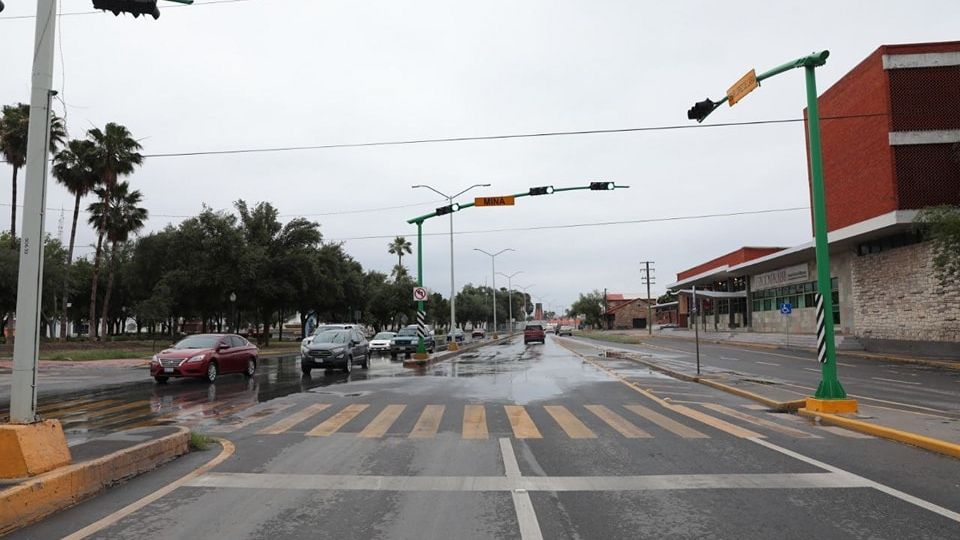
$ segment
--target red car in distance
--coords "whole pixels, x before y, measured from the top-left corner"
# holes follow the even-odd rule
[[[525,345],[535,341],[542,343],[545,343],[545,332],[542,325],[539,323],[527,323],[524,329],[524,343]]]
[[[187,336],[169,348],[160,352],[151,359],[150,372],[158,384],[166,383],[170,377],[189,377],[202,378],[211,383],[221,374],[234,373],[242,373],[247,377],[252,377],[256,373],[259,357],[259,349],[241,336],[233,334],[199,334]]]

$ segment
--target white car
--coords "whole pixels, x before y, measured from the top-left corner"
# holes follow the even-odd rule
[[[396,334],[392,332],[383,331],[376,334],[369,342],[369,350],[372,352],[389,352],[391,345],[391,341]]]

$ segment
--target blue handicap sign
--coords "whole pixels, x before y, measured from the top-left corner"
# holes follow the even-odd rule
[[[786,315],[790,315],[792,312],[792,305],[789,303],[785,303],[781,304],[780,309],[781,314]]]

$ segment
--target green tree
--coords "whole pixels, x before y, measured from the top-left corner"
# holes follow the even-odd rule
[[[106,239],[109,243],[110,260],[108,264],[108,274],[107,285],[102,308],[101,327],[101,336],[107,337],[110,311],[110,305],[117,265],[117,254],[130,235],[140,230],[148,217],[147,209],[138,206],[142,201],[142,195],[139,190],[130,191],[128,182],[117,182],[110,191],[105,187],[95,189],[101,200],[91,204],[88,208],[90,215],[90,224],[105,224]]]
[[[5,105],[0,112],[0,152],[13,169],[12,176],[11,218],[10,237],[9,241],[14,242],[16,238],[17,177],[19,169],[26,165],[27,153],[30,106],[23,103],[18,103],[13,105]],[[55,152],[58,146],[62,145],[66,135],[66,130],[62,119],[53,114],[50,121],[49,144],[51,152]]]
[[[65,187],[75,198],[75,202],[66,261],[66,271],[64,275],[62,295],[62,310],[60,332],[60,340],[64,341],[67,335],[68,313],[67,305],[70,295],[70,278],[69,273],[73,260],[76,232],[81,200],[85,196],[96,187],[99,179],[92,162],[93,142],[88,140],[75,140],[70,140],[66,148],[62,150],[54,156],[53,174],[57,181]]]
[[[957,283],[960,279],[960,207],[950,206],[938,206],[922,210],[918,215],[918,220],[922,225],[926,236],[932,241],[934,256],[933,263],[939,279],[944,286]]]
[[[602,292],[596,290],[586,294],[580,293],[578,300],[571,305],[569,312],[574,315],[583,316],[587,325],[594,327],[602,327],[603,321],[604,298]]]
[[[402,236],[397,236],[393,241],[388,244],[388,253],[393,254],[398,256],[398,267],[402,267],[402,257],[406,254],[412,254],[412,244]]]
[[[142,164],[143,158],[139,151],[142,147],[132,136],[126,127],[112,122],[107,124],[104,129],[94,128],[88,131],[88,139],[95,144],[91,152],[92,164],[104,189],[101,193],[101,201],[106,207],[106,198],[117,183],[119,177],[131,174],[138,165]],[[103,212],[97,224],[98,238],[93,264],[93,273],[91,281],[90,310],[90,340],[96,339],[96,301],[104,237],[107,231],[107,213]]]

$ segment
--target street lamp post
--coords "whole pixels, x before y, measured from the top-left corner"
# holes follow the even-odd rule
[[[508,280],[508,307],[510,327],[510,332],[511,334],[515,331],[515,326],[514,319],[512,313],[512,278],[518,274],[523,273],[523,271],[521,270],[508,275],[504,273],[499,273],[499,275],[506,277]]]
[[[456,327],[455,295],[454,264],[454,249],[453,226],[453,213],[449,213],[450,249],[450,333],[452,333]],[[477,187],[488,187],[492,184],[485,183],[483,184],[475,184],[453,195],[448,195],[428,185],[415,185],[411,188],[426,188],[438,194],[447,199],[449,205],[453,205],[454,199]],[[449,350],[456,351],[458,347],[454,338],[448,346]]]
[[[524,303],[523,312],[524,322],[526,322],[528,317],[527,310],[527,289],[531,288],[535,286],[535,284],[531,284],[526,286],[519,286],[517,287],[524,291],[524,295],[523,297]]]
[[[492,270],[493,292],[492,296],[493,302],[493,338],[497,339],[497,316],[496,293],[496,283],[495,278],[496,274],[495,265],[495,257],[507,251],[516,251],[511,248],[506,248],[492,254],[484,250],[475,247],[474,250],[485,254],[491,257]]]

